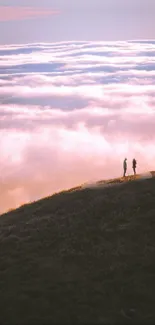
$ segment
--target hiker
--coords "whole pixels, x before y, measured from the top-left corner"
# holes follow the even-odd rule
[[[125,158],[123,164],[124,173],[123,177],[127,176],[126,175],[127,169],[127,158]]]
[[[134,173],[135,176],[136,174],[136,170],[137,160],[136,162],[135,157],[132,162],[132,166]]]

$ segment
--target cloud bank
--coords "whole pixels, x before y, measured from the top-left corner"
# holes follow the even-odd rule
[[[26,202],[33,201],[53,193],[85,182],[114,177],[122,176],[122,161],[126,155],[128,159],[128,174],[132,172],[131,160],[134,156],[138,161],[138,171],[143,172],[154,169],[155,163],[155,41],[108,42],[69,42],[0,46],[0,212],[16,207]]]
[[[42,18],[47,16],[52,15],[58,14],[58,11],[50,10],[52,9],[41,7],[43,8],[33,7],[19,7],[13,6],[15,7],[7,6],[0,6],[0,22],[16,20],[21,20],[38,18]]]

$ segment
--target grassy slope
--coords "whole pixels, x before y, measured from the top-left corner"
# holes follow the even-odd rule
[[[0,323],[17,324],[36,324],[61,322],[75,324],[76,322],[101,323],[152,323],[155,318],[154,298],[155,292],[155,178],[136,182],[129,182],[118,187],[110,187],[105,189],[93,190],[87,189],[80,191],[64,192],[20,208],[0,217]]]

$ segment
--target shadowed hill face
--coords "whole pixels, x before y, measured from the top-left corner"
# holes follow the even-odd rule
[[[85,189],[69,192],[64,192],[25,206],[0,217],[0,304],[1,308],[0,317],[0,323],[19,324],[66,323],[116,323],[152,323],[155,319],[154,301],[155,283],[154,271],[155,267],[155,220],[155,178],[140,181],[127,182],[118,187],[101,188],[97,191]]]

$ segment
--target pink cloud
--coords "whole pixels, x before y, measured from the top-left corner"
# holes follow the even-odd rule
[[[113,44],[113,49],[119,45],[119,49],[116,56],[97,55],[98,44],[90,42],[73,46],[72,42],[55,44],[32,44],[16,46],[3,46],[0,50],[0,71],[1,75],[0,90],[0,213],[10,208],[14,208],[26,202],[32,201],[70,187],[89,181],[122,176],[122,161],[126,155],[128,159],[128,174],[132,173],[131,158],[136,157],[138,164],[138,172],[144,172],[148,170],[154,170],[155,154],[155,134],[154,130],[155,120],[155,88],[154,57],[150,59],[153,67],[147,66],[149,59],[138,57],[139,50],[147,52],[147,46],[143,44],[129,44],[125,41],[122,45],[118,43]],[[85,56],[85,62],[81,65],[80,47],[92,46],[95,53],[95,62],[89,57]],[[132,63],[128,56],[128,61],[122,71],[122,58],[130,47],[128,54],[132,56]],[[108,50],[108,45],[100,42],[100,48]],[[100,69],[94,70],[99,66],[95,63],[99,61]],[[133,69],[133,60],[136,65]],[[143,71],[143,62],[146,66]],[[154,45],[150,45],[153,51]],[[103,61],[106,60],[106,68]]]
[[[1,148],[2,155],[1,156],[1,181],[0,194],[1,212],[13,207],[16,207],[23,203],[35,200],[60,190],[72,187],[87,181],[98,180],[113,177],[117,177],[122,175],[122,162],[126,154],[128,158],[128,172],[132,174],[131,162],[134,155],[138,161],[138,171],[143,172],[150,169],[153,169],[155,157],[154,147],[154,143],[148,143],[145,148],[142,141],[140,142],[129,137],[114,137],[114,135],[107,141],[103,134],[97,128],[93,130],[79,123],[78,129],[68,130],[62,127],[52,127],[40,128],[34,132],[22,133],[12,131],[8,134],[3,132],[3,137],[6,148]]]
[[[42,7],[44,8],[22,7],[14,7],[4,6],[0,6],[0,21],[7,21],[16,20],[31,19],[44,17],[46,16],[58,14],[60,12],[49,9]]]

